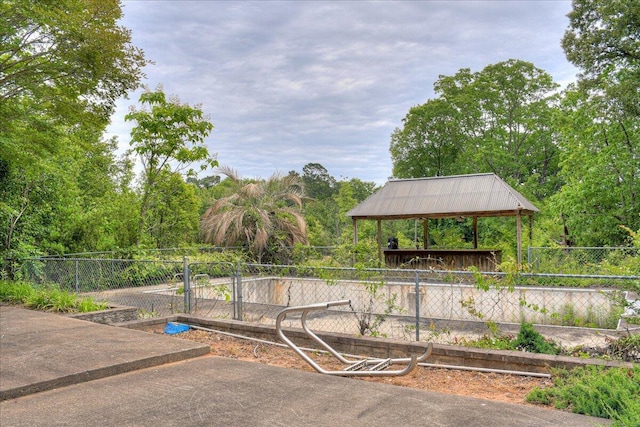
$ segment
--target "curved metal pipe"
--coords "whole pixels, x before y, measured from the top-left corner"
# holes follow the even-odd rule
[[[280,339],[284,342],[300,356],[304,360],[318,372],[329,375],[346,376],[398,376],[405,375],[412,371],[419,361],[423,361],[431,354],[432,348],[432,344],[430,344],[425,352],[419,357],[411,354],[410,358],[387,359],[375,358],[351,361],[345,358],[341,355],[308,328],[306,321],[307,316],[310,311],[324,310],[333,306],[346,305],[350,304],[350,300],[341,300],[332,302],[312,304],[312,305],[285,308],[278,315],[276,319],[276,330]],[[337,371],[331,370],[327,370],[321,367],[287,337],[282,330],[282,321],[286,318],[287,314],[293,312],[301,312],[301,322],[303,329],[313,341],[314,341],[337,358],[343,363],[352,365],[343,370]],[[382,370],[394,364],[403,364],[409,363],[404,369],[396,370]]]
[[[546,378],[551,378],[550,374],[521,371],[496,369],[455,365],[451,365],[427,363],[418,363],[418,366],[445,369],[460,370],[484,372],[490,372],[510,375],[527,376]],[[228,332],[220,330],[193,325],[188,325],[195,329],[202,330],[232,337],[280,347],[291,348],[286,344],[280,343]],[[325,353],[329,353],[328,351],[301,347],[302,350],[313,351],[317,351]],[[360,357],[356,355],[346,354],[347,356],[356,357]],[[364,359],[356,359],[360,361]]]

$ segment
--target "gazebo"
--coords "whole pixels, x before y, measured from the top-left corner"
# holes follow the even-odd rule
[[[517,250],[517,262],[522,264],[522,216],[528,216],[530,237],[533,214],[540,211],[531,202],[493,173],[411,179],[391,179],[378,191],[345,214],[353,219],[354,243],[357,243],[358,220],[377,220],[379,258],[383,258],[381,220],[422,219],[423,238],[424,244],[422,249],[388,249],[384,251],[386,265],[398,266],[416,258],[438,260],[450,266],[464,268],[474,264],[482,270],[493,270],[492,265],[499,261],[501,256],[499,251],[488,249],[482,250],[478,249],[478,218],[485,217],[516,216]],[[450,250],[446,249],[435,250],[428,247],[428,220],[436,218],[473,218],[473,249]]]

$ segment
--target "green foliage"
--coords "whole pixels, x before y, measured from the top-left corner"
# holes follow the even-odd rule
[[[490,332],[477,339],[468,339],[464,338],[455,340],[456,344],[457,344],[469,347],[490,349],[507,350],[514,350],[513,341],[513,337],[507,335],[503,335],[499,329],[497,324],[493,322],[487,322],[486,325]]]
[[[56,2],[5,0],[0,5],[0,35],[0,56],[2,60],[2,91],[0,97],[0,132],[3,136],[1,157],[26,165],[62,148],[64,143],[57,138],[76,124],[83,128],[106,125],[118,99],[137,87],[143,75],[142,68],[147,64],[142,51],[132,46],[130,32],[117,24],[123,16],[119,0],[90,1],[86,0],[67,0]]]
[[[103,302],[96,302],[91,297],[83,298],[78,298],[76,295],[60,289],[56,286],[50,286],[34,287],[30,284],[21,282],[4,281],[0,281],[0,302],[4,302],[14,304],[24,304],[26,307],[38,310],[57,312],[88,312],[102,310],[107,308],[107,304]]]
[[[403,308],[396,304],[397,295],[393,294],[391,298],[384,300],[384,309],[383,313],[374,313],[374,305],[378,297],[376,287],[369,286],[367,290],[368,290],[370,296],[368,305],[362,313],[354,313],[358,320],[359,333],[364,336],[369,335],[373,337],[386,337],[386,335],[379,330],[381,326],[392,313],[400,311]]]
[[[353,231],[351,219],[346,216],[347,212],[373,193],[376,187],[375,183],[362,181],[356,178],[337,182],[330,198],[306,200],[304,202],[304,215],[308,225],[309,240],[312,245],[323,246],[334,246],[353,240]],[[358,235],[369,237],[376,236],[376,230],[374,226],[365,222]],[[394,222],[386,222],[385,227],[392,226]]]
[[[122,201],[116,183],[124,183],[126,171],[114,159],[115,141],[103,142],[101,138],[117,99],[139,86],[143,68],[147,63],[142,52],[131,44],[130,32],[117,24],[122,16],[121,3],[116,0],[95,1],[81,0],[66,0],[59,2],[37,2],[9,0],[0,3],[0,34],[0,56],[2,60],[2,90],[0,104],[0,257],[17,259],[40,254],[129,245],[121,223],[128,218],[114,206],[131,204],[130,200]]]
[[[396,128],[392,134],[390,151],[394,166],[393,170],[394,176],[407,178],[412,177],[422,177],[455,175],[465,172],[465,167],[459,160],[460,152],[464,150],[461,130],[455,118],[457,113],[452,104],[443,99],[428,100],[424,105],[412,107],[404,119],[402,129]]]
[[[166,215],[173,215],[169,222],[181,221],[185,213],[176,215],[162,206],[168,200],[179,206],[185,201],[180,198],[193,198],[193,194],[184,194],[188,187],[180,186],[183,191],[176,197],[171,192],[175,188],[171,183],[183,179],[177,173],[186,172],[188,176],[196,176],[196,171],[190,167],[195,163],[199,163],[199,170],[203,171],[218,164],[216,159],[210,155],[204,141],[214,127],[206,118],[200,106],[191,107],[187,104],[181,104],[177,97],[166,97],[160,86],[154,91],[148,90],[141,95],[139,101],[143,109],[133,109],[125,116],[125,120],[132,121],[136,124],[131,133],[131,142],[132,150],[141,160],[143,167],[140,212],[138,226],[138,244],[142,243],[146,227],[153,226],[163,222]],[[188,211],[197,211],[197,202],[191,200],[190,205],[196,204]],[[151,235],[158,239],[159,234]]]
[[[97,302],[90,297],[85,297],[87,298],[76,299],[75,303],[75,308],[78,312],[83,313],[104,310],[108,308],[107,303],[103,302]]]
[[[54,287],[46,288],[37,289],[26,299],[25,303],[26,307],[44,311],[63,312],[67,312],[72,311],[75,307],[75,296]]]
[[[181,175],[164,171],[154,187],[154,191],[149,197],[145,235],[151,247],[172,247],[177,243],[182,244],[192,244],[197,240],[199,233],[199,206],[200,202],[197,198],[195,188],[191,185],[185,183]]]
[[[21,304],[25,303],[28,298],[34,293],[34,289],[29,283],[6,281],[2,280],[0,283],[0,301],[15,304]]]
[[[490,332],[477,339],[465,339],[457,340],[458,344],[470,347],[493,349],[527,351],[525,352],[548,354],[556,355],[560,353],[560,349],[556,344],[551,341],[546,339],[538,332],[533,328],[532,324],[525,322],[521,323],[519,332],[516,337],[502,334],[495,324],[487,322]]]
[[[626,368],[606,368],[599,366],[590,366],[582,368],[575,368],[569,371],[565,370],[553,370],[553,387],[544,389],[536,388],[527,395],[526,401],[551,405],[559,409],[568,409],[573,412],[603,418],[611,418],[614,422],[613,426],[637,426],[640,419],[640,366],[636,365]]]
[[[503,270],[506,274],[503,276],[489,276],[482,273],[477,267],[473,266],[469,267],[469,271],[473,274],[475,288],[484,292],[493,291],[497,293],[497,298],[502,298],[502,294],[506,292],[510,293],[514,292],[516,284],[520,282],[520,274],[524,267],[511,260],[501,263],[497,268],[498,271]],[[469,296],[468,298],[460,301],[462,307],[466,309],[469,314],[480,319],[485,319],[485,314],[476,307],[476,303],[473,296]],[[524,306],[527,302],[521,297],[520,305]]]
[[[183,267],[181,263],[175,262],[164,262],[140,261],[127,264],[126,267],[116,272],[105,272],[106,276],[102,279],[109,281],[107,283],[116,283],[120,286],[147,286],[162,283],[171,279],[174,275],[182,273]]]
[[[472,248],[472,241],[468,241],[465,237],[465,229],[458,224],[456,224],[454,220],[436,220],[436,225],[429,228],[429,239],[431,240],[430,247],[440,249],[451,249]]]
[[[411,109],[403,121],[404,127],[393,132],[391,139],[391,152],[395,175],[404,178],[485,172],[492,172],[518,186],[526,185],[527,192],[541,199],[553,193],[558,187],[558,180],[554,177],[558,169],[557,158],[557,149],[549,123],[555,97],[554,92],[557,87],[550,75],[528,62],[517,60],[510,60],[487,66],[481,71],[473,73],[468,69],[461,69],[453,76],[441,76],[434,85],[438,98]]]
[[[562,177],[568,182],[560,193],[553,198],[551,206],[557,214],[564,213],[573,239],[579,246],[625,245],[627,238],[618,225],[623,224],[634,230],[640,228],[640,200],[637,196],[640,190],[637,167],[640,144],[638,121],[640,114],[640,44],[638,40],[640,21],[637,0],[622,0],[603,2],[588,0],[575,0],[569,16],[570,24],[561,42],[569,60],[581,69],[579,84],[565,92],[560,113],[556,119],[561,145]]]
[[[564,216],[571,240],[577,246],[623,246],[629,243],[629,235],[618,225],[623,224],[632,229],[640,229],[640,201],[636,196],[640,191],[640,182],[637,178],[637,159],[640,152],[640,129],[636,124],[638,118],[619,115],[617,111],[609,111],[582,91],[573,88],[565,92],[560,112],[555,120],[560,138],[560,160],[562,168],[560,176],[566,182],[561,191],[550,198],[549,208],[557,217]]]
[[[616,109],[637,118],[640,114],[640,99],[638,95],[640,88],[640,17],[637,0],[620,0],[605,2],[590,0],[574,0],[572,12],[568,16],[571,22],[562,40],[562,46],[569,61],[581,69],[580,82],[583,89],[591,91],[599,97],[602,92],[609,101],[602,106],[607,109]]]
[[[546,339],[538,332],[534,329],[532,324],[523,322],[516,338],[512,343],[513,348],[519,350],[535,353],[539,353],[556,355],[560,352],[560,348],[554,343]]]
[[[550,313],[551,323],[564,326],[569,326],[593,328],[615,329],[624,310],[623,306],[625,302],[619,302],[610,310],[606,311],[600,307],[588,306],[586,315],[578,314],[573,304],[564,304],[558,312]]]
[[[337,191],[337,182],[320,163],[309,163],[304,166],[302,170],[303,173],[301,177],[305,187],[305,192],[309,198],[320,201],[329,201]]]
[[[403,178],[486,172],[496,173],[529,198],[543,206],[543,226],[538,228],[534,238],[544,242],[543,246],[559,242],[582,246],[617,246],[631,243],[618,225],[623,224],[635,231],[640,228],[640,183],[637,166],[640,154],[638,118],[640,114],[640,44],[638,40],[640,24],[637,0],[602,1],[576,0],[569,15],[570,23],[562,42],[567,58],[582,70],[578,84],[558,95],[556,85],[547,73],[524,61],[511,60],[487,66],[478,73],[465,68],[450,76],[440,76],[435,85],[436,98],[410,109],[403,121],[403,126],[392,133],[390,146],[394,175]],[[513,246],[513,233],[504,234],[495,221],[483,221],[481,234],[486,245]]]
[[[216,175],[198,179],[195,172],[217,164],[203,143],[213,128],[199,106],[190,107],[158,90],[145,92],[127,118],[135,122],[129,155],[116,157],[117,140],[102,141],[102,135],[117,98],[138,87],[146,61],[141,51],[131,45],[130,32],[117,24],[123,13],[117,0],[45,2],[8,0],[0,4],[3,89],[0,101],[0,264],[3,278],[19,274],[19,260],[29,256],[101,250],[126,250],[136,245],[151,248],[192,244],[198,237],[200,215],[214,204],[238,194],[237,182]],[[449,76],[440,76],[435,86],[436,98],[409,110],[400,128],[391,135],[390,150],[396,177],[416,177],[494,171],[541,208],[533,234],[535,245],[546,246],[562,243],[563,216],[574,245],[640,245],[640,183],[637,166],[640,150],[638,85],[640,81],[637,2],[633,0],[606,2],[575,0],[563,46],[570,61],[581,68],[580,83],[560,93],[549,74],[527,62],[515,59],[488,65],[476,73],[464,68]],[[225,233],[215,244],[245,245],[244,257],[279,263],[301,260],[302,249],[293,254],[291,246],[307,244],[339,247],[333,260],[327,256],[316,262],[378,267],[376,221],[358,222],[358,245],[353,246],[352,223],[345,213],[374,192],[377,185],[354,178],[337,181],[320,163],[307,163],[301,173],[289,173],[302,180],[311,199],[268,201],[269,210],[253,209],[258,198],[244,197],[246,217],[236,223],[242,231]],[[640,256],[611,252],[606,258],[585,262],[571,256],[557,263],[550,272],[640,275]],[[478,222],[481,247],[501,249],[504,260],[515,255],[514,219],[487,218]],[[430,221],[430,245],[443,248],[471,247],[469,220],[438,219]],[[382,238],[397,236],[402,247],[414,247],[414,220],[382,222]],[[566,307],[557,319],[577,324],[610,323],[615,313],[598,313],[597,307],[583,320]],[[550,279],[545,284],[564,286],[604,285],[590,280]],[[139,187],[134,191],[133,154],[137,155],[145,170]],[[637,281],[619,285],[620,290],[640,291]],[[291,237],[305,222],[307,226],[306,238]],[[246,190],[261,188],[257,183],[245,181]],[[508,291],[509,285],[502,282],[499,288]]]
[[[454,340],[456,344],[468,347],[481,348],[485,349],[508,350],[513,350],[512,342],[512,338],[508,336],[502,336],[484,335],[477,339],[471,339],[463,338]]]
[[[201,220],[201,230],[205,242],[215,245],[240,246],[247,250],[258,263],[269,262],[284,264],[290,264],[292,249],[298,243],[307,244],[307,226],[301,211],[303,200],[305,196],[304,189],[299,178],[294,175],[283,176],[276,173],[266,180],[256,182],[243,180],[235,170],[225,167],[220,170],[233,184],[233,192],[228,196],[217,200],[207,210]]]
[[[331,265],[336,266],[351,266],[358,269],[373,268],[380,268],[380,262],[378,256],[378,249],[377,242],[373,239],[367,238],[359,240],[357,244],[348,243],[342,244],[336,247],[330,260]]]

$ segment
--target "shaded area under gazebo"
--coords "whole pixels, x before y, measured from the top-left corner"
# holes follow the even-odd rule
[[[376,220],[379,257],[384,256],[387,267],[400,267],[418,259],[418,264],[412,263],[410,268],[422,268],[433,267],[435,262],[450,269],[465,269],[470,266],[475,266],[484,271],[493,271],[501,258],[500,250],[478,249],[478,217],[516,216],[517,258],[518,263],[522,264],[522,216],[529,217],[529,231],[531,235],[533,214],[540,210],[495,174],[478,174],[427,178],[390,180],[379,190],[347,213],[353,220],[354,236],[354,243],[357,243],[358,227],[358,220]],[[440,218],[473,218],[473,249],[429,249],[429,220]],[[422,220],[424,248],[420,249],[382,249],[382,220],[402,220],[405,219]]]

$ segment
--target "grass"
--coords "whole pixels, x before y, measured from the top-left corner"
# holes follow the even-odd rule
[[[107,309],[108,307],[107,303],[103,302],[98,302],[90,298],[79,298],[76,294],[62,290],[58,287],[53,285],[36,287],[28,283],[22,282],[0,281],[0,302],[11,304],[20,304],[32,309],[55,312],[89,312]]]
[[[461,340],[459,344],[471,347],[505,350],[516,350],[537,353],[556,355],[560,353],[560,347],[552,341],[546,339],[538,332],[534,329],[532,324],[524,322],[521,325],[520,330],[517,336],[513,337],[501,334],[494,325],[493,328],[489,323],[490,335],[486,335],[476,340]]]
[[[620,427],[640,426],[640,366],[635,365],[631,367],[609,368],[598,366],[592,366],[577,368],[570,370],[553,370],[553,386],[545,389],[537,387],[528,394],[526,398],[528,402],[538,403],[553,406],[558,409],[569,410],[575,413],[610,419],[614,421],[613,426]]]

